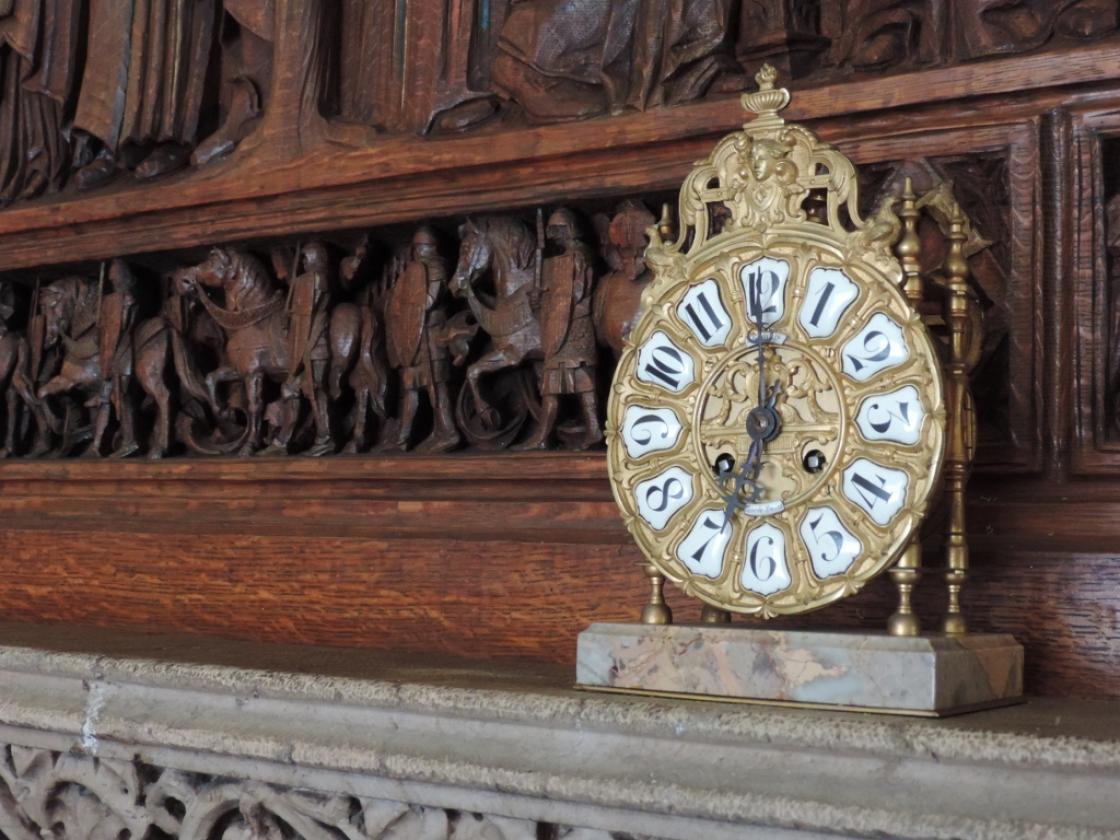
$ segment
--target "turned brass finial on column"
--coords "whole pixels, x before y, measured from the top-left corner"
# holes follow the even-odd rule
[[[903,271],[903,289],[909,302],[917,311],[924,297],[924,282],[920,272],[921,242],[917,232],[917,222],[919,215],[916,196],[911,178],[906,177],[901,205],[898,215],[903,225],[903,232],[896,249]],[[898,591],[898,603],[896,611],[888,620],[888,633],[897,636],[917,636],[920,632],[920,622],[912,607],[912,593],[921,576],[921,547],[919,537],[916,533],[911,539],[896,564],[889,573]]]
[[[669,203],[663,203],[661,216],[657,224],[658,234],[663,242],[668,242],[672,240],[673,236],[673,222],[671,209]]]
[[[642,624],[653,624],[666,625],[672,623],[672,613],[663,596],[664,578],[652,564],[642,563],[642,567],[649,580],[651,587],[649,600],[642,609],[640,620]]]
[[[896,249],[903,271],[903,289],[909,302],[916,310],[924,299],[924,281],[920,272],[920,262],[921,242],[917,230],[917,222],[920,214],[917,208],[917,200],[911,177],[906,177],[904,184],[901,206],[897,214],[903,223],[903,232]]]
[[[946,543],[948,606],[943,629],[947,634],[964,634],[967,628],[960,606],[960,590],[967,576],[969,553],[966,537],[965,490],[970,466],[970,426],[968,369],[967,365],[969,308],[967,277],[969,268],[964,255],[965,232],[963,216],[959,207],[954,207],[949,234],[950,246],[945,265],[947,292],[944,315],[950,337],[946,398],[949,430],[945,467],[945,484],[949,499],[949,518]]]

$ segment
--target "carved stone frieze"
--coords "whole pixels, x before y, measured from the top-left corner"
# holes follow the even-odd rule
[[[611,840],[622,836],[615,833],[347,795],[279,787],[250,780],[208,775],[158,767],[136,761],[123,761],[7,744],[0,746],[0,835],[12,840],[82,838],[86,840],[139,840],[156,836],[184,840],[274,840],[297,837],[306,840],[409,840]]]

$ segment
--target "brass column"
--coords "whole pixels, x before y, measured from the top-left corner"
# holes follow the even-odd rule
[[[964,634],[967,628],[960,604],[960,590],[967,576],[969,553],[966,537],[965,489],[969,472],[971,425],[967,354],[969,311],[967,279],[968,265],[964,255],[964,220],[959,206],[954,205],[949,234],[950,246],[945,263],[946,284],[945,317],[950,339],[947,384],[947,403],[949,430],[945,466],[945,483],[949,504],[949,520],[947,528],[945,578],[948,590],[948,605],[943,628],[947,634]]]
[[[920,261],[921,243],[917,231],[918,210],[916,204],[917,199],[911,178],[906,178],[899,215],[903,225],[903,232],[896,249],[903,271],[903,291],[914,310],[919,312],[925,294],[924,281],[920,272]],[[920,632],[920,622],[912,607],[911,598],[913,590],[921,578],[921,553],[920,534],[915,532],[895,565],[889,573],[898,593],[897,609],[888,620],[888,633],[897,636],[917,636]]]

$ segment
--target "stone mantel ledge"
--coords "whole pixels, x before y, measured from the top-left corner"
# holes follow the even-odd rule
[[[607,838],[615,832],[654,837],[695,838],[854,836],[931,837],[1120,837],[1120,711],[1115,704],[1044,700],[942,721],[589,694],[570,689],[572,673],[538,665],[447,662],[416,656],[385,660],[363,651],[269,646],[204,639],[122,635],[82,628],[0,625],[0,833],[13,834],[13,819],[36,837],[45,819],[75,826],[65,790],[99,791],[105,772],[130,781],[102,800],[99,832],[120,823],[135,832],[150,824],[181,837],[266,837],[277,816],[304,837]],[[187,805],[165,810],[156,801],[172,788]],[[229,813],[208,806],[211,824],[197,816],[217,797]]]

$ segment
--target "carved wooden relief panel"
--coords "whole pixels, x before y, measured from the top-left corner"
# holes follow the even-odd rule
[[[61,190],[81,191],[158,178],[225,158],[264,123],[271,143],[306,145],[328,138],[349,145],[376,145],[384,135],[509,131],[521,126],[643,111],[741,91],[758,63],[768,59],[795,81],[816,83],[860,73],[929,67],[1099,38],[1115,32],[1120,22],[1115,4],[1102,0],[994,2],[990,0],[865,0],[821,4],[795,0],[639,0],[621,3],[574,0],[408,0],[392,3],[275,0],[14,0],[0,10],[0,141],[10,152],[0,164],[0,204]]]
[[[159,255],[0,278],[0,378],[2,455],[26,457],[216,455],[304,455],[396,451],[436,454],[458,449],[585,449],[602,443],[601,399],[649,278],[642,258],[657,202],[630,199],[571,208],[547,208],[265,245],[222,244],[200,253]],[[1013,433],[1010,416],[1020,409],[1008,390],[1011,341],[1018,337],[1006,318],[1008,275],[1007,241],[1008,195],[1002,158],[922,159],[868,169],[869,205],[892,217],[882,198],[897,195],[908,176],[920,190],[926,272],[936,274],[945,255],[954,175],[960,175],[973,214],[968,229],[975,293],[991,315],[978,373],[992,383],[984,397],[984,427],[990,439],[1002,443]]]
[[[1075,377],[1070,380],[1070,390],[1077,407],[1073,420],[1075,470],[1083,473],[1108,474],[1120,464],[1120,138],[1120,116],[1115,110],[1075,115],[1071,155],[1079,162],[1070,202],[1075,245],[1072,249],[1075,317],[1073,334],[1069,337],[1072,352],[1078,361]]]

